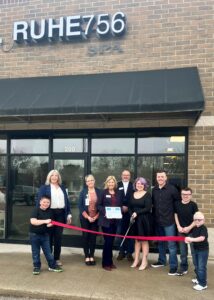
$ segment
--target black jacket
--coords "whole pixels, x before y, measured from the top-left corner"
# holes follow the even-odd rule
[[[130,201],[131,197],[132,196],[134,191],[133,187],[133,183],[129,182],[127,190],[126,195],[125,195],[123,183],[121,180],[119,183],[118,181],[118,185],[117,190],[120,195],[120,196],[122,200],[122,206],[129,206]]]

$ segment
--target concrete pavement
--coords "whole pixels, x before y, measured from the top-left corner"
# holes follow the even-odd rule
[[[209,259],[208,270],[208,289],[200,292],[193,290],[191,280],[194,276],[192,264],[187,275],[181,277],[175,276],[168,276],[168,266],[156,269],[150,268],[143,271],[130,268],[130,263],[126,260],[115,262],[118,268],[110,272],[106,271],[101,268],[101,251],[96,251],[97,266],[85,266],[83,254],[81,249],[73,248],[62,248],[62,259],[64,272],[60,273],[53,273],[48,271],[46,262],[43,259],[42,271],[38,276],[32,275],[32,264],[30,246],[22,245],[4,244],[0,244],[0,295],[8,295],[44,299],[69,299],[71,300],[76,299],[85,300],[89,299],[104,300],[123,300],[130,299],[159,300],[180,299],[209,300],[213,299],[214,281],[214,261]],[[150,263],[156,261],[158,254],[150,254]]]

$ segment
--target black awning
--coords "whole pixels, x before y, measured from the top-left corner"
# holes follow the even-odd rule
[[[164,113],[187,112],[200,113],[204,108],[204,99],[198,71],[196,67],[171,69],[131,72],[95,74],[49,77],[6,79],[0,79],[0,116],[4,117],[8,116],[30,116],[53,115],[80,115],[103,114],[150,113]]]

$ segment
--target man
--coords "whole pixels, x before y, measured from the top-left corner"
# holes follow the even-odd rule
[[[187,188],[183,188],[181,191],[181,195],[182,201],[177,201],[175,204],[175,220],[177,227],[179,237],[180,236],[186,236],[191,234],[193,227],[195,227],[195,223],[193,219],[194,214],[198,211],[198,207],[196,203],[190,199],[192,199],[192,189],[188,187]],[[179,242],[180,252],[180,271],[177,275],[183,275],[187,274],[188,270],[188,247],[186,243],[184,242]],[[194,257],[194,252],[193,245],[191,242],[190,246],[193,259]],[[193,260],[194,266],[195,264]]]
[[[176,236],[176,231],[174,213],[174,205],[176,201],[180,201],[180,196],[178,190],[172,185],[167,182],[167,176],[165,171],[161,170],[156,172],[157,185],[153,188],[152,195],[154,214],[156,227],[156,231],[158,236]],[[178,262],[177,257],[177,249],[176,242],[172,241],[158,243],[159,257],[157,262],[151,265],[153,268],[161,267],[166,265],[166,247],[168,242],[169,256],[169,263],[170,269],[167,275],[177,275]]]
[[[122,218],[120,224],[119,224],[117,232],[122,235],[126,235],[125,234],[129,226],[130,219],[130,215],[128,209],[129,202],[132,195],[134,191],[133,190],[133,185],[130,181],[131,175],[129,170],[123,170],[121,177],[122,181],[118,182],[118,191],[123,194],[122,195]],[[130,239],[125,239],[124,243],[123,243],[122,247],[119,248],[119,253],[117,259],[117,260],[121,260],[125,258],[126,257],[128,261],[133,261],[133,257],[132,254],[134,250],[134,241]]]

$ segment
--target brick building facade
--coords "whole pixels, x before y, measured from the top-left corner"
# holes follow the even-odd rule
[[[214,98],[214,4],[212,0],[188,0],[147,0],[143,1],[135,0],[109,0],[95,1],[62,0],[58,1],[52,0],[1,0],[0,5],[0,36],[1,40],[0,51],[0,79],[73,75],[141,71],[197,67],[199,72],[205,100],[205,109],[196,122],[185,123],[182,118],[171,117],[155,118],[140,119],[122,121],[90,120],[72,120],[72,118],[63,121],[49,120],[42,119],[41,122],[5,120],[0,121],[0,129],[2,133],[14,131],[33,130],[85,129],[90,125],[90,129],[102,128],[173,128],[188,128],[188,151],[187,182],[194,192],[194,198],[205,215],[212,237],[214,233],[214,204],[213,200],[214,192]],[[127,25],[127,31],[123,37],[112,37],[106,40],[100,40],[94,33],[86,41],[70,42],[38,43],[28,44],[24,43],[18,44],[12,41],[13,22],[25,20],[25,21],[46,19],[51,18],[58,19],[62,16],[86,15],[106,13],[112,15],[118,12],[122,12],[126,15]]]

